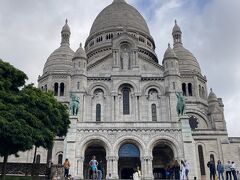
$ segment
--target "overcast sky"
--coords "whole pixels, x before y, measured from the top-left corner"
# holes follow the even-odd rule
[[[177,19],[183,33],[183,40],[184,46],[192,52],[196,57],[201,67],[202,73],[207,76],[209,89],[211,87],[218,97],[222,97],[225,107],[225,116],[227,123],[228,131],[230,136],[240,136],[240,31],[240,0],[127,0],[127,2],[137,8],[145,18],[149,26],[150,31],[156,43],[156,52],[161,63],[163,54],[167,47],[168,42],[172,43],[171,31],[174,24],[174,20]],[[113,1],[111,0],[26,0],[0,0],[0,58],[9,62],[26,73],[29,78],[29,82],[37,83],[37,77],[42,74],[43,67],[48,57],[60,44],[60,31],[67,17],[71,30],[71,48],[75,51],[79,46],[80,42],[84,43],[89,33],[92,23],[99,12],[105,7]]]

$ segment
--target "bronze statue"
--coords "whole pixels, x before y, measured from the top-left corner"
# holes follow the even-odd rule
[[[70,114],[74,116],[77,116],[78,114],[79,106],[80,102],[80,98],[73,94],[70,94],[71,99],[70,108]]]
[[[177,106],[177,110],[178,116],[186,115],[185,114],[185,106],[186,108],[185,101],[185,97],[184,97],[182,92],[176,92],[177,100],[178,98]]]

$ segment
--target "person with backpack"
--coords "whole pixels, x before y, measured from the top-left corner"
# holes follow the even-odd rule
[[[231,170],[231,166],[232,166],[229,160],[228,162],[225,166],[226,174],[226,180],[232,180]]]
[[[64,167],[64,178],[68,178],[69,175],[70,163],[68,159],[66,159],[63,165]]]
[[[221,180],[222,177],[222,180],[224,180],[224,167],[220,160],[219,159],[217,165],[218,179]]]
[[[208,167],[210,171],[210,180],[215,180],[216,172],[215,164],[213,158],[210,158],[210,160],[207,164]]]
[[[235,163],[233,162],[232,161],[231,168],[231,172],[233,176],[233,179],[236,180],[237,180],[236,169]]]

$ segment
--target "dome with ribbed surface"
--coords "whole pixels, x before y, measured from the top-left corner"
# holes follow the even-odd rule
[[[175,24],[173,28],[172,33],[182,33],[180,28],[177,23],[177,20],[175,20]]]
[[[101,11],[99,15],[96,18],[92,26],[90,33],[90,35],[107,30],[121,28],[134,29],[136,30],[147,34],[150,35],[149,29],[142,15],[133,7],[125,2],[125,0],[114,0],[112,4],[111,4]]]
[[[170,44],[168,44],[168,47],[164,54],[164,58],[162,59],[176,58],[177,58],[177,57],[174,51],[170,46]]]
[[[179,43],[179,44],[174,45],[174,47],[173,49],[175,53],[179,60],[179,68],[180,72],[183,71],[195,71],[199,73],[201,73],[201,70],[199,64],[194,56],[190,51],[183,47],[183,45]]]
[[[210,103],[214,102],[218,102],[218,99],[216,95],[211,88],[210,91],[208,98],[208,102]]]
[[[66,45],[62,45],[51,54],[47,60],[47,61],[44,66],[43,73],[50,72],[70,72],[72,68],[72,59],[74,55],[74,51],[68,46]]]
[[[80,44],[80,47],[78,49],[75,53],[73,59],[79,58],[83,58],[87,59],[86,53],[82,47],[82,44]]]
[[[70,28],[68,24],[68,20],[66,18],[65,23],[65,25],[63,27],[61,32],[69,32],[70,34]]]

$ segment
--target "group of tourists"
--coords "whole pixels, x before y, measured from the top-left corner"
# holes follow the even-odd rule
[[[213,158],[210,158],[210,160],[207,164],[208,167],[210,171],[210,180],[215,180],[217,177],[220,180],[224,180],[224,171],[225,173],[226,180],[237,180],[237,173],[236,166],[233,160],[232,162],[228,161],[225,165],[219,160],[218,159],[217,166],[215,166],[215,163]]]
[[[174,160],[174,162],[168,165],[166,169],[166,179],[184,180],[188,180],[188,176],[189,172],[190,169],[189,164],[186,160],[181,160],[180,165],[179,162],[176,160]]]

